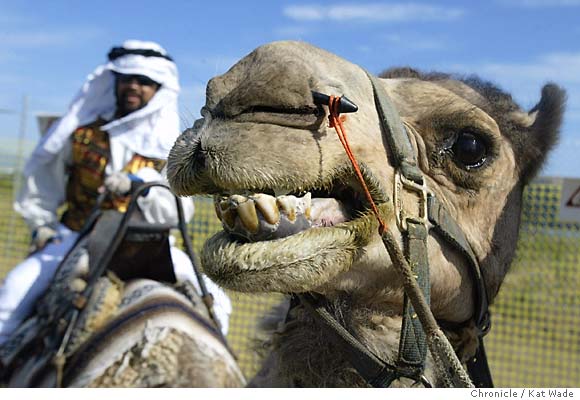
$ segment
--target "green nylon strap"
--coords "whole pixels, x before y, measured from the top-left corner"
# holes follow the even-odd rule
[[[411,376],[417,378],[423,374],[427,352],[427,348],[426,335],[419,319],[406,293],[404,299],[404,310],[399,348],[399,354],[397,364],[398,370],[407,376]],[[407,220],[408,228],[405,238],[405,254],[424,296],[426,303],[430,304],[430,286],[427,249],[426,245],[427,235],[427,227],[422,223],[410,219]]]
[[[400,169],[401,173],[408,179],[420,184],[423,183],[423,176],[417,164],[415,153],[408,135],[397,110],[390,100],[380,81],[372,74],[365,70],[366,73],[372,83],[376,106],[383,131],[383,138],[387,143],[394,157],[393,163],[396,168]]]
[[[470,379],[464,370],[452,346],[443,332],[439,327],[425,299],[417,280],[414,275],[410,266],[392,233],[387,230],[381,234],[383,243],[391,257],[393,263],[393,267],[398,271],[403,280],[403,284],[405,291],[416,310],[419,319],[426,333],[426,338],[427,344],[434,361],[433,367],[437,372],[438,377],[448,383],[452,387],[474,387]]]

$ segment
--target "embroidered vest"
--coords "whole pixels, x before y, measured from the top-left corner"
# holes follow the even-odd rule
[[[72,136],[72,163],[69,168],[69,176],[66,189],[66,210],[62,217],[61,222],[74,231],[79,231],[83,226],[87,218],[93,209],[99,194],[98,189],[103,185],[105,177],[105,169],[111,158],[109,137],[107,132],[101,130],[100,126],[106,121],[99,120],[93,123],[75,130]],[[150,167],[160,171],[165,165],[166,161],[159,159],[154,159],[135,154],[132,158],[124,167],[122,171],[133,174],[145,167]],[[102,209],[115,209],[122,212],[126,211],[130,198],[126,196],[121,197],[115,196],[104,201]]]

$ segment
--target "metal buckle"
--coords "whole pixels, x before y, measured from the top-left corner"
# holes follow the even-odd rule
[[[408,228],[407,224],[407,220],[413,220],[423,224],[423,225],[427,225],[428,221],[428,204],[427,202],[428,196],[432,194],[424,182],[420,184],[408,179],[397,169],[395,173],[394,196],[394,205],[397,225],[400,231],[406,232]],[[404,210],[402,202],[402,192],[403,188],[419,194],[420,199],[419,212],[419,216],[413,216]]]

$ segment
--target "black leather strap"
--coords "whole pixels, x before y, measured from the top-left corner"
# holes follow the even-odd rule
[[[492,378],[488,363],[483,341],[483,337],[480,337],[480,342],[476,352],[475,356],[466,363],[469,374],[476,388],[492,388],[494,387]]]

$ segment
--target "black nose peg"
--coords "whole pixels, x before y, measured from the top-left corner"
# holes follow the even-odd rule
[[[358,111],[358,106],[346,97],[342,96],[338,99],[340,100],[339,107],[339,113],[352,113]],[[314,104],[321,105],[329,105],[330,96],[319,92],[312,91],[313,99]]]

